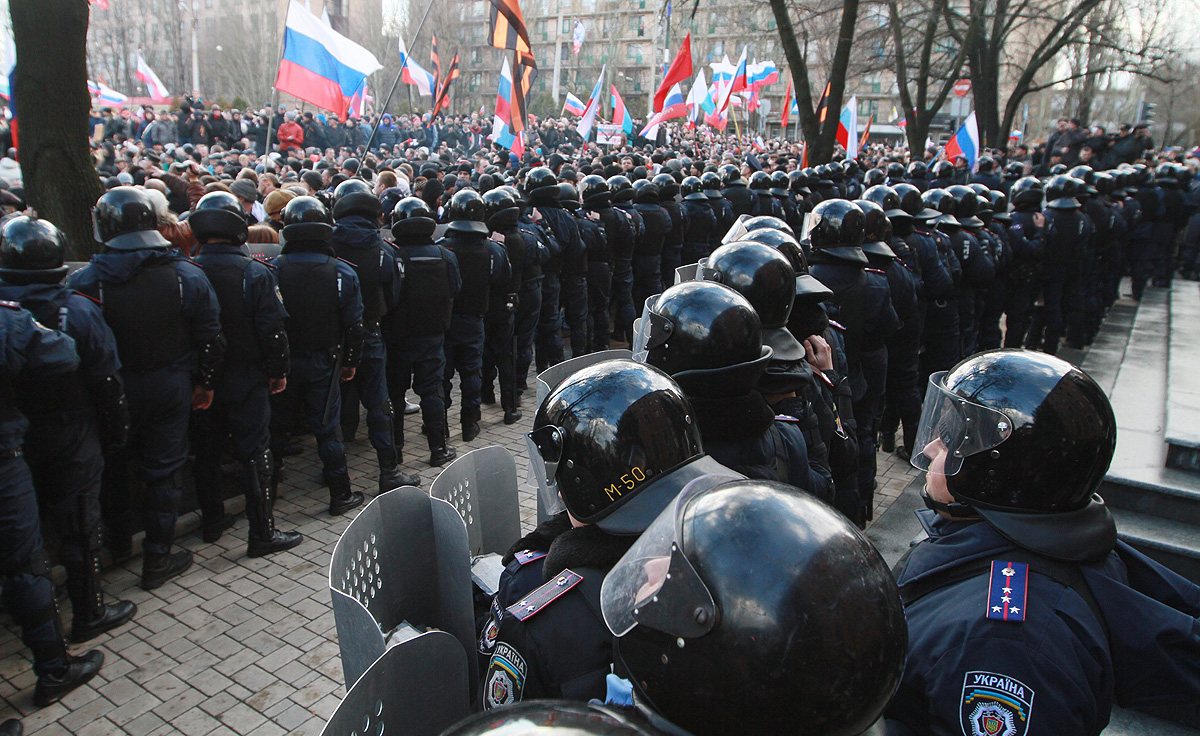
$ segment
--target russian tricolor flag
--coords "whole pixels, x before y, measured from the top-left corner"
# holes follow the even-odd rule
[[[612,107],[613,111],[612,116],[613,122],[620,125],[626,134],[632,134],[633,130],[633,121],[624,103],[615,86],[611,85]]]
[[[499,145],[509,149],[519,158],[523,155],[524,149],[523,137],[519,134],[513,132],[509,125],[511,119],[513,80],[511,68],[507,57],[504,57],[499,83],[491,139]]]
[[[644,138],[650,130],[658,126],[663,122],[670,119],[688,116],[688,108],[680,86],[677,82],[671,88],[665,99],[663,110],[652,116],[640,134]]]
[[[980,140],[975,111],[972,111],[964,123],[946,145],[945,150],[946,158],[952,162],[956,156],[963,156],[967,161],[970,168],[974,170],[980,149]]]
[[[571,93],[567,92],[563,108],[563,111],[570,113],[577,116],[582,116],[586,109],[586,104]]]
[[[333,30],[295,0],[291,0],[286,20],[284,53],[280,64],[275,85],[276,89],[336,113],[344,120],[352,98],[368,75],[382,68],[375,56],[364,48]]]
[[[422,67],[408,54],[402,37],[398,40],[403,67],[402,72],[402,80],[406,83],[416,86],[420,94],[424,96],[432,96],[436,90],[438,85],[434,75]]]
[[[748,87],[755,89],[772,84],[778,81],[778,71],[773,61],[768,60],[751,65],[748,69]]]

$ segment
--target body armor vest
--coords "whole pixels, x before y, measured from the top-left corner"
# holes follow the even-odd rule
[[[416,255],[411,252],[416,248],[401,246],[396,250],[404,267],[405,279],[404,295],[391,322],[396,337],[430,337],[444,334],[449,328],[453,302],[450,292],[447,263],[440,251],[431,255]]]
[[[454,303],[453,314],[480,315],[486,313],[490,302],[491,256],[488,248],[481,238],[447,240],[447,244],[457,258],[462,278],[462,288]]]
[[[339,344],[341,335],[340,321],[339,278],[335,258],[327,255],[322,262],[296,262],[283,255],[277,261],[277,276],[284,304],[289,314],[287,330],[290,347],[297,352],[315,352],[332,350]]]
[[[15,380],[15,401],[20,411],[28,416],[43,413],[85,410],[93,407],[93,402],[83,382],[83,376],[78,370],[50,376],[40,375],[27,375]],[[67,332],[70,315],[68,303],[70,292],[65,292],[61,300],[57,299],[52,302],[28,303],[22,302],[22,306],[29,310],[39,324],[48,329]]]
[[[376,245],[369,248],[351,248],[335,243],[335,249],[339,257],[348,262],[355,268],[360,284],[360,291],[363,304],[363,325],[370,332],[378,332],[380,320],[386,311],[386,304],[382,284],[382,245]]]
[[[114,333],[120,359],[124,369],[134,371],[150,371],[170,366],[187,354],[189,348],[187,332],[182,310],[182,285],[174,262],[158,262],[141,266],[130,280],[122,283],[101,283],[100,291],[104,318]]]
[[[235,261],[231,259],[207,257],[202,254],[195,259],[204,271],[217,296],[220,309],[220,319],[223,333],[227,341],[225,357],[227,364],[242,363],[256,364],[262,360],[252,316],[246,300],[246,277],[251,258],[241,257]]]

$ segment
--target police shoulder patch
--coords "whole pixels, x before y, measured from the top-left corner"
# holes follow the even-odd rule
[[[491,709],[513,704],[520,701],[527,673],[527,664],[519,652],[508,644],[502,642],[496,645],[495,650],[490,659],[485,681],[485,709]]]
[[[838,322],[832,319],[829,320],[829,325],[837,330],[842,332],[846,331],[846,327]]]
[[[545,608],[583,580],[582,576],[568,569],[564,570],[549,581],[506,609],[507,613],[524,622]]]
[[[94,297],[82,292],[78,291],[72,291],[73,294],[80,296],[89,300],[93,302],[98,305],[102,306],[102,302],[98,298]]]
[[[1028,732],[1035,692],[1020,681],[1003,674],[981,671],[970,671],[965,674],[960,705],[960,721],[964,736],[1024,736]]]
[[[986,615],[988,619],[1013,622],[1024,622],[1026,615],[1026,608],[1028,593],[1028,564],[1017,562],[992,561],[990,575]]]
[[[785,414],[778,414],[773,418],[777,421],[787,422],[794,423],[798,423],[801,421],[799,419],[793,416]]]
[[[549,554],[545,551],[537,551],[523,550],[515,554],[515,560],[522,566],[543,558]]]
[[[18,302],[6,300],[0,300],[0,305],[7,308],[17,310],[21,309],[21,306]]]
[[[868,272],[886,276],[886,272],[882,270],[873,268],[865,268],[864,270]]]

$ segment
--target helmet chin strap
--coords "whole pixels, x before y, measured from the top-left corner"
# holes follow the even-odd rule
[[[937,512],[942,513],[954,518],[965,518],[977,516],[977,512],[971,504],[956,501],[951,503],[946,503],[933,499],[929,494],[926,486],[922,488],[921,495],[924,505],[928,508]]]

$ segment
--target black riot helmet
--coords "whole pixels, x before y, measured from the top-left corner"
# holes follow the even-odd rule
[[[803,171],[797,170],[787,173],[789,191],[794,194],[806,195],[811,193],[808,187],[809,183],[807,177]]]
[[[1111,195],[1116,188],[1116,179],[1110,172],[1099,172],[1094,175],[1093,185],[1100,195]]]
[[[546,508],[558,511],[564,507],[578,521],[595,525],[609,534],[635,535],[641,533],[682,487],[663,482],[675,469],[703,455],[701,439],[694,413],[680,386],[667,375],[649,365],[625,359],[596,363],[570,376],[547,395],[536,413],[533,430],[527,435],[531,464]]]
[[[790,225],[780,218],[768,215],[760,215],[751,217],[743,221],[742,225],[747,232],[764,229],[778,230],[794,237],[795,234]]]
[[[632,183],[634,192],[633,199],[635,203],[656,204],[659,202],[659,191],[657,186],[650,181],[645,179],[640,179]]]
[[[708,197],[704,192],[702,183],[700,177],[689,176],[684,178],[680,186],[680,193],[683,200],[698,201],[707,201]]]
[[[1092,167],[1088,165],[1077,165],[1069,170],[1068,175],[1082,181],[1087,185],[1094,185],[1094,178],[1096,173]]]
[[[939,216],[931,220],[933,225],[943,225],[960,228],[961,224],[955,214],[957,207],[957,200],[946,189],[936,188],[928,190],[922,194],[922,201],[927,208],[939,212]]]
[[[953,164],[947,161],[939,161],[934,164],[930,170],[934,179],[945,179],[950,178],[953,174],[954,169]]]
[[[578,210],[581,205],[579,193],[575,185],[569,182],[564,182],[559,184],[560,194],[559,201],[561,206],[565,209],[572,211]]]
[[[722,199],[721,186],[721,181],[719,175],[715,172],[709,172],[704,172],[700,177],[702,186],[708,199]]]
[[[886,172],[888,179],[894,182],[900,181],[904,179],[906,172],[906,168],[902,163],[896,162],[892,162],[887,165]]]
[[[865,187],[872,187],[883,184],[887,181],[887,177],[884,171],[878,168],[872,168],[865,172],[863,182]]]
[[[741,180],[741,171],[736,165],[728,163],[719,167],[718,174],[723,185],[726,186]]]
[[[1045,186],[1044,193],[1046,202],[1045,207],[1051,209],[1078,209],[1081,205],[1074,195],[1076,190],[1075,180],[1065,175],[1058,175],[1050,178]]]
[[[192,232],[200,243],[206,243],[212,240],[224,240],[239,246],[246,242],[248,235],[248,226],[241,204],[232,193],[216,191],[206,194],[197,203],[188,219]]]
[[[1009,213],[1009,201],[1007,195],[1000,191],[991,189],[988,193],[988,198],[993,214],[993,219],[1006,223],[1011,221],[1011,216]]]
[[[892,187],[899,198],[899,206],[901,210],[915,218],[926,209],[921,197],[921,191],[914,185],[907,183],[901,183]]]
[[[1025,176],[1025,168],[1024,164],[1018,161],[1012,161],[1005,166],[1004,171],[1004,180],[1015,180]]]
[[[427,237],[432,236],[436,229],[436,222],[433,211],[425,201],[419,198],[410,196],[402,199],[395,205],[392,214],[392,233],[397,242],[401,242],[407,237]]]
[[[1013,206],[1018,209],[1032,210],[1040,208],[1043,199],[1044,187],[1042,183],[1037,177],[1025,176],[1015,181],[1009,191]]]
[[[529,171],[525,180],[525,189],[531,202],[555,201],[559,194],[557,177],[549,167],[539,166]]]
[[[1111,462],[1116,442],[1116,422],[1110,402],[1094,379],[1064,360],[1037,352],[1007,349],[984,352],[964,360],[949,371],[931,375],[911,461],[919,469],[945,476],[947,489],[959,504],[971,507],[1000,532],[1020,546],[1054,557],[1077,560],[1093,559],[1110,551],[1117,538],[1111,516],[1096,492]],[[969,515],[969,508],[939,508],[935,501],[932,507],[958,516]]]
[[[981,173],[991,173],[995,166],[995,160],[990,156],[985,154],[978,158],[976,164],[977,170]]]
[[[676,181],[673,176],[664,172],[656,175],[651,179],[652,183],[659,189],[659,201],[673,201],[675,197],[679,192],[679,185]]]
[[[584,177],[579,183],[579,192],[585,206],[594,208],[606,206],[611,200],[611,195],[607,181],[602,176],[592,174]]]
[[[882,207],[873,201],[862,199],[852,202],[864,212],[865,221],[863,251],[869,255],[875,255],[895,259],[896,255],[887,242],[890,236],[890,224]]]
[[[382,216],[382,207],[370,184],[358,178],[344,180],[334,191],[334,206],[333,213],[336,220],[352,215],[358,215],[374,221]]]
[[[627,202],[632,201],[634,192],[632,184],[626,175],[615,175],[606,180],[611,196],[612,202]]]
[[[765,228],[760,228],[744,234],[738,242],[752,242],[765,244],[780,252],[788,261],[796,275],[796,297],[815,296],[821,301],[832,296],[832,292],[820,282],[809,274],[807,256],[798,241],[785,231]]]
[[[756,171],[750,176],[749,183],[749,189],[757,191],[768,191],[771,187],[771,176],[764,171]]]
[[[492,189],[482,195],[484,206],[485,224],[493,230],[514,228],[521,214],[521,207],[512,191],[504,187]]]
[[[66,237],[55,225],[47,220],[21,215],[8,220],[0,231],[0,279],[17,286],[36,283],[57,284],[67,275],[68,268],[64,263]]]
[[[909,642],[899,588],[880,554],[854,524],[826,504],[785,484],[762,480],[738,480],[715,484],[696,482],[669,505],[607,574],[601,589],[601,611],[609,630],[615,634],[614,660],[630,674],[637,700],[694,736],[741,734],[851,735],[864,732],[877,721],[900,683]]]
[[[928,167],[924,161],[917,160],[911,162],[907,168],[907,178],[910,180],[923,180],[926,178],[928,171]]]
[[[866,265],[867,259],[861,248],[865,233],[865,216],[862,210],[846,199],[828,199],[818,204],[805,218],[805,232],[801,237],[801,243],[807,240],[813,253],[821,253],[839,260]]]
[[[454,193],[445,209],[445,217],[448,223],[447,229],[451,231],[484,234],[488,234],[488,227],[484,224],[486,208],[482,197],[475,191],[468,189],[463,189]],[[558,187],[556,182],[554,187],[557,192]]]
[[[872,202],[880,206],[888,218],[912,218],[909,213],[901,208],[901,199],[894,187],[883,185],[877,185],[867,189],[862,195],[862,199]]]
[[[804,347],[785,329],[796,295],[796,273],[787,258],[779,251],[766,244],[748,241],[723,244],[704,260],[697,272],[699,278],[728,286],[746,298],[758,314],[762,327],[762,342],[770,347],[776,360],[795,361],[805,358]]]
[[[621,714],[603,706],[576,702],[541,700],[516,703],[497,710],[489,710],[469,716],[442,732],[440,736],[556,736],[651,736],[651,732],[637,725]]]
[[[690,394],[708,396],[739,395],[752,388],[767,366],[772,351],[762,343],[760,319],[749,301],[731,288],[707,281],[691,281],[675,285],[647,300],[633,341],[634,358],[667,372]]]
[[[976,216],[978,205],[978,196],[975,191],[968,186],[962,185],[953,185],[945,190],[954,198],[955,206],[955,215],[962,226],[973,228],[982,227],[984,223]]]
[[[789,187],[788,173],[781,170],[776,170],[770,174],[771,183],[770,192],[773,196],[782,198],[787,196]]]
[[[136,250],[153,247],[164,248],[171,244],[157,231],[157,218],[149,196],[142,190],[129,186],[122,186],[111,189],[100,196],[92,210],[94,238],[112,250]]]
[[[1068,171],[1068,167],[1064,164],[1059,164],[1054,165],[1050,169],[1050,175],[1053,176],[1065,175]]]
[[[282,212],[282,221],[284,225],[280,236],[286,240],[305,241],[328,241],[332,236],[332,218],[328,209],[320,200],[310,196],[300,196],[289,201]]]

